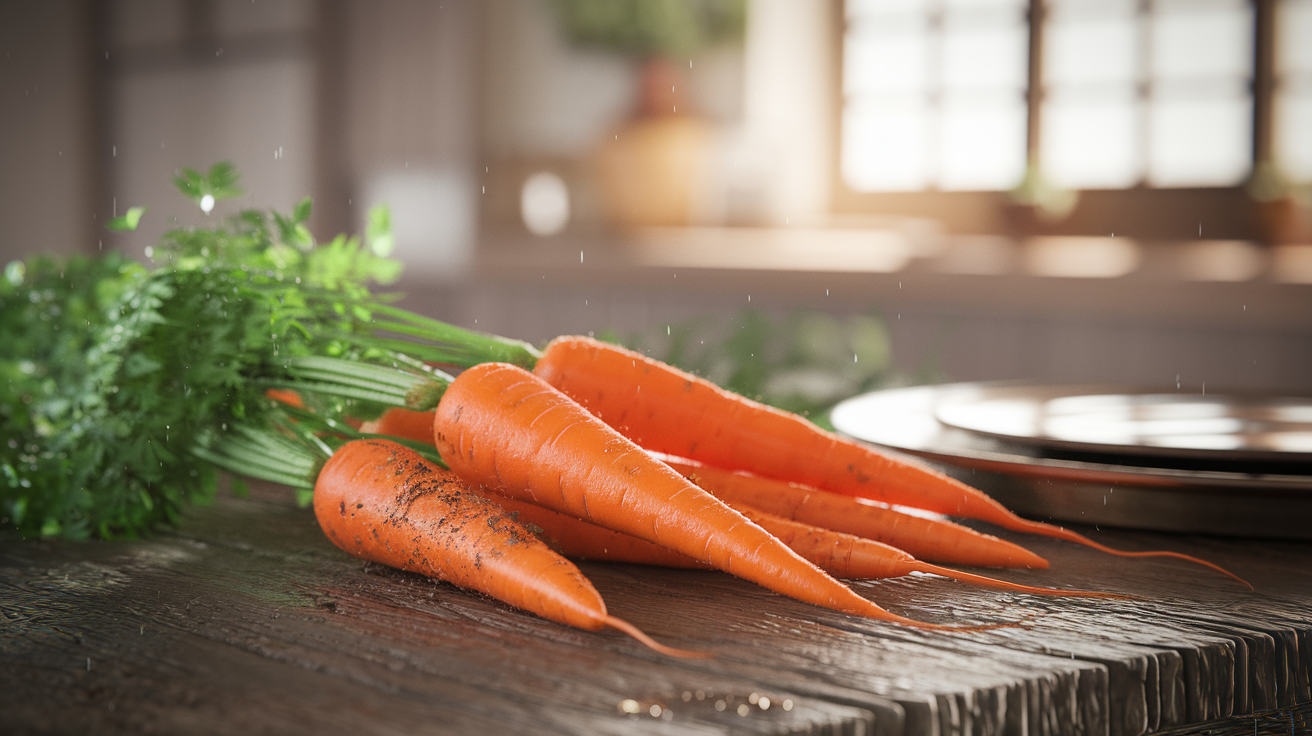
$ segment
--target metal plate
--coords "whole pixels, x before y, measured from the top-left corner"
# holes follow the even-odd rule
[[[1041,519],[1143,529],[1271,538],[1312,539],[1312,475],[1288,472],[1282,462],[1279,472],[1217,470],[1208,467],[1207,457],[1196,458],[1204,468],[1145,466],[1143,457],[1099,454],[1100,462],[1062,455],[1042,446],[950,426],[938,420],[938,410],[955,396],[1003,387],[987,384],[959,384],[875,392],[841,402],[830,414],[835,429],[850,437],[929,460],[950,474],[985,491],[1022,515]]]
[[[1185,394],[1107,386],[968,385],[949,390],[935,406],[935,417],[945,425],[1044,447],[1100,454],[1130,454],[1153,458],[1194,458],[1211,461],[1299,463],[1312,466],[1312,399],[1285,396]]]

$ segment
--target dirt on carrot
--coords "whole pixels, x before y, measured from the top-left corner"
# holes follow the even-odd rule
[[[454,472],[467,482],[658,544],[790,597],[840,611],[924,628],[962,630],[953,626],[929,624],[893,614],[868,601],[792,551],[768,533],[651,456],[532,373],[508,364],[485,363],[464,371],[451,383],[438,406],[434,428],[436,447]]]
[[[336,546],[357,557],[447,581],[466,589],[475,590],[558,623],[593,631],[612,626],[655,650],[676,657],[706,656],[662,646],[628,623],[610,615],[600,595],[578,569],[517,523],[512,516],[452,475],[408,449],[388,440],[352,440],[337,450],[320,471],[314,490],[314,511],[323,531]]]

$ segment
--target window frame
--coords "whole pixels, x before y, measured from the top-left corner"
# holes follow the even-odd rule
[[[1047,219],[1031,207],[1015,203],[1006,191],[966,191],[864,192],[851,189],[841,172],[842,119],[845,102],[843,80],[843,46],[848,23],[845,0],[835,0],[833,34],[834,104],[831,210],[838,217],[869,216],[906,216],[932,218],[940,222],[949,234],[997,234],[1021,237],[1036,235],[1122,235],[1147,240],[1235,239],[1267,242],[1271,240],[1263,205],[1248,194],[1247,183],[1219,187],[1154,187],[1141,183],[1125,189],[1083,189],[1073,210],[1062,219]],[[1253,100],[1250,160],[1254,166],[1272,159],[1275,85],[1275,0],[1248,0],[1254,12],[1253,74],[1249,84]],[[1044,15],[1047,9],[1045,0],[1029,0],[1026,13],[1028,24],[1028,86],[1026,90],[1026,149],[1029,160],[1036,160],[1042,128]],[[1140,0],[1146,7],[1152,0]]]

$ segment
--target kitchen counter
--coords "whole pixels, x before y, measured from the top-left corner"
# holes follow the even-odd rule
[[[425,578],[350,559],[322,537],[310,510],[298,508],[285,488],[257,485],[248,499],[224,495],[211,506],[190,509],[179,527],[148,540],[105,543],[0,541],[0,662],[0,708],[7,733],[792,733],[933,736],[1058,734],[1307,733],[1312,715],[1312,548],[1310,544],[1087,530],[1099,542],[1126,549],[1170,549],[1206,557],[1252,581],[1255,593],[1203,567],[1166,559],[1122,559],[1047,539],[1013,537],[1051,560],[1051,570],[998,572],[996,576],[1031,584],[1110,590],[1143,597],[1137,601],[1051,598],[981,589],[930,576],[856,583],[857,591],[901,615],[945,623],[1020,622],[1020,626],[973,633],[930,632],[856,618],[799,603],[721,573],[601,564],[582,564],[612,610],[665,644],[715,653],[709,660],[674,660],[654,653],[621,633],[575,631]]]

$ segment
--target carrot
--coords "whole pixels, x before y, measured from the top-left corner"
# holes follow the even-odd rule
[[[779,539],[801,555],[838,578],[886,578],[903,576],[915,572],[930,573],[981,586],[1032,594],[1106,598],[1132,598],[1127,595],[1103,592],[1045,588],[1018,584],[954,570],[923,562],[901,550],[886,544],[797,522],[742,505],[734,505],[736,509]]]
[[[491,500],[515,517],[518,522],[536,534],[554,550],[568,558],[680,568],[704,568],[709,567],[692,558],[630,535],[615,531],[538,506],[495,493],[488,496]]]
[[[340,447],[324,465],[314,485],[314,511],[323,531],[335,545],[354,556],[451,582],[460,587],[475,590],[558,623],[593,631],[608,627],[618,629],[658,652],[677,657],[703,656],[658,644],[631,624],[608,614],[601,596],[574,565],[551,550],[490,501],[471,490],[453,476],[403,446],[386,440],[355,440]]]
[[[934,574],[981,586],[1033,594],[1079,597],[1132,598],[1122,594],[1036,587],[1004,581],[925,563],[890,545],[793,521],[744,505],[730,504],[738,511],[806,559],[835,577],[865,579],[898,577],[917,572]],[[706,567],[694,559],[632,536],[495,493],[490,498],[560,553],[570,558],[681,568]]]
[[[846,495],[985,521],[1012,530],[1064,539],[1116,555],[1128,557],[1171,557],[1201,564],[1225,574],[1252,588],[1246,581],[1215,564],[1185,554],[1167,551],[1130,552],[1112,549],[1065,528],[1021,518],[984,493],[916,462],[893,458],[874,449],[829,433],[800,417],[728,392],[712,383],[635,352],[586,337],[559,337],[551,343],[537,361],[533,371],[642,447],[731,470],[740,470]]]
[[[958,628],[915,621],[889,612],[860,596],[789,549],[764,530],[679,475],[530,372],[510,364],[484,363],[462,372],[446,390],[437,408],[434,426],[435,445],[454,473],[469,483],[652,542],[793,598],[836,610],[930,629]]]
[[[670,456],[660,456],[661,460],[705,490],[731,505],[744,504],[793,520],[882,542],[904,550],[923,561],[989,567],[1014,567],[1047,568],[1048,561],[1020,546],[947,521],[928,519],[861,502],[852,497],[821,491],[744,473],[735,473]],[[367,433],[384,434],[431,443],[433,439],[433,411],[421,412],[400,408],[390,408],[379,419],[364,423],[360,430]],[[568,558],[614,559],[598,555],[605,543],[584,554],[565,553]]]
[[[270,388],[265,391],[265,396],[293,407],[298,408],[304,408],[304,403],[300,395],[295,391],[286,389]]]
[[[431,444],[433,440],[433,411],[419,411],[398,407],[388,408],[378,419],[367,421],[360,425],[359,431],[369,434],[384,434]]]
[[[917,559],[931,562],[988,567],[1048,568],[1047,560],[1017,545],[948,521],[921,517],[859,500],[851,497],[741,472],[733,472],[669,456],[661,456],[666,463],[704,489],[733,506],[746,505],[787,519],[880,542],[905,551]]]

